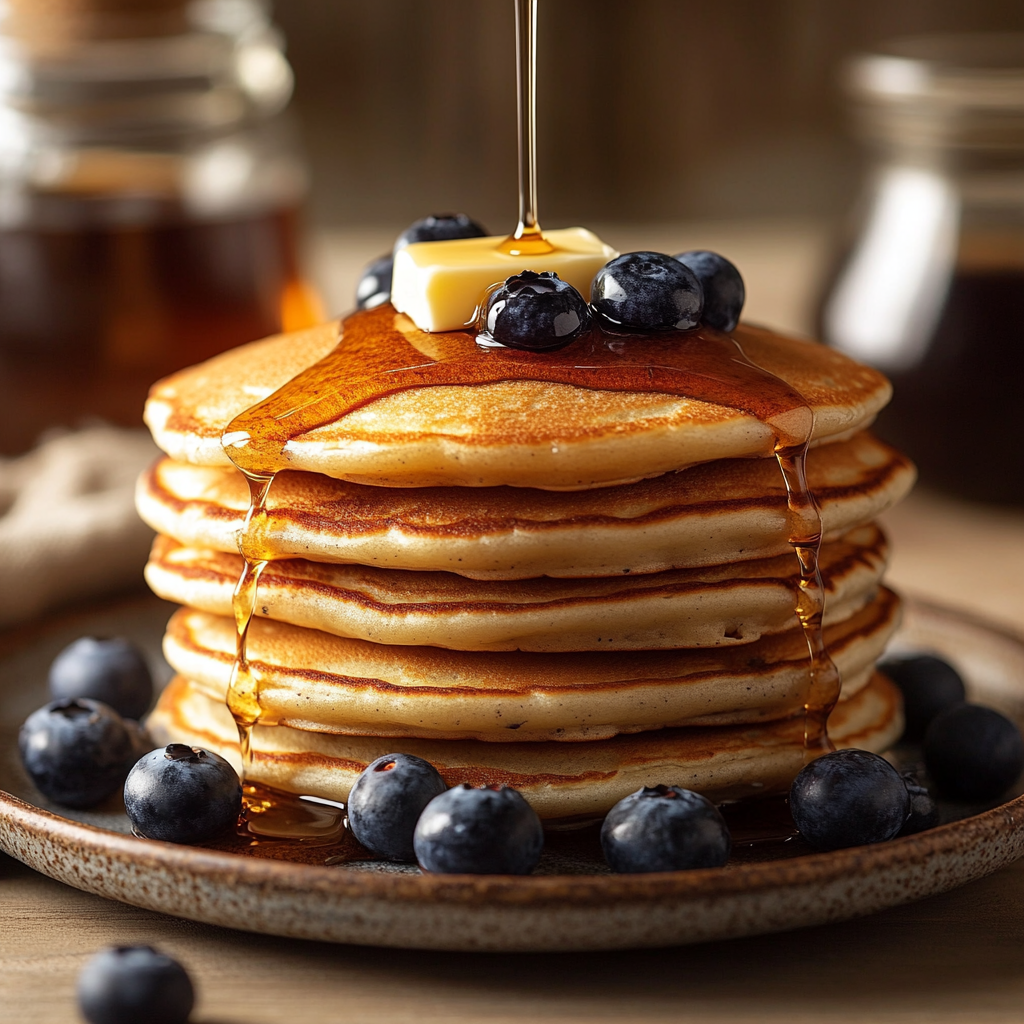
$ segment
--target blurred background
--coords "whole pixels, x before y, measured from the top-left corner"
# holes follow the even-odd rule
[[[738,0],[710,4],[687,0],[541,0],[539,12],[539,156],[542,218],[549,224],[748,218],[840,218],[848,211],[858,189],[864,158],[850,136],[838,75],[842,59],[893,37],[934,32],[1024,31],[1024,4],[1015,0]],[[289,0],[276,4],[274,18],[285,34],[296,79],[293,107],[312,166],[311,221],[318,225],[394,224],[397,228],[431,210],[465,209],[499,232],[514,226],[516,207],[514,40],[511,0]]]

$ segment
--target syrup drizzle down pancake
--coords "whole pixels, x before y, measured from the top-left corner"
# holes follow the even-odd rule
[[[299,559],[271,561],[261,576],[255,615],[340,635],[393,645],[429,645],[464,650],[583,651],[665,649],[744,644],[799,625],[793,608],[800,575],[792,554],[722,566],[603,578],[565,580],[548,578],[513,581],[473,581],[453,573],[419,572],[325,564]],[[241,556],[181,545],[163,536],[155,542],[145,576],[152,590],[164,599],[221,615],[232,615],[232,594],[242,569]],[[820,565],[827,598],[826,624],[849,617],[873,597],[886,564],[886,543],[878,527],[864,526],[822,547]]]
[[[518,652],[465,652],[426,647],[397,647],[344,638],[260,618],[252,622],[247,651],[253,671],[259,676],[262,720],[323,732],[385,736],[469,738],[507,743],[535,740],[596,740],[620,733],[697,723],[753,722],[793,715],[802,708],[807,679],[807,650],[799,628],[743,646],[725,649],[541,654]],[[184,608],[171,619],[165,639],[165,655],[172,666],[216,699],[224,700],[236,651],[232,619]],[[899,621],[899,601],[892,592],[883,589],[874,601],[853,616],[824,630],[831,651],[844,675],[843,695],[849,697],[865,684],[874,664]]]
[[[256,726],[252,738],[253,758],[248,770],[251,780],[278,790],[344,801],[357,776],[372,760],[400,749],[433,763],[451,786],[459,783],[511,785],[521,792],[549,827],[601,818],[616,801],[643,786],[666,784],[694,789],[715,802],[784,791],[804,763],[804,726],[800,717],[760,725],[670,729],[584,743],[480,743],[469,740],[457,741],[340,736],[282,727]],[[156,742],[185,742],[211,749],[240,765],[235,725],[223,702],[178,676],[164,692],[148,723]],[[855,697],[837,705],[829,723],[834,744],[883,752],[898,738],[904,725],[898,690],[878,673]]]
[[[506,487],[386,489],[337,481],[319,474],[292,472],[278,474],[268,498],[261,539],[263,549],[273,556],[417,570],[445,570],[478,579],[603,576],[728,563],[792,553],[785,484],[774,460],[738,459],[710,463],[633,484],[593,491],[560,493]],[[250,498],[244,477],[234,468],[199,467],[163,459],[140,477],[137,493],[138,511],[151,527],[187,545],[235,553]],[[848,440],[812,449],[807,456],[808,483],[818,503],[827,540],[870,521],[906,495],[915,480],[912,464],[893,449],[863,431]]]

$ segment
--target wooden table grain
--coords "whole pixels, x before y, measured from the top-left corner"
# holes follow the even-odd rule
[[[0,1018],[25,1024],[64,1024],[75,1019],[73,989],[76,974],[93,951],[107,944],[150,943],[181,959],[197,982],[199,1001],[194,1020],[203,1024],[506,1024],[665,1022],[864,1024],[943,1022],[1018,1024],[1024,1016],[1024,861],[960,890],[858,921],[789,933],[694,947],[613,953],[544,955],[447,954],[336,946],[256,936],[168,918],[68,889],[8,860],[0,868]]]
[[[63,1024],[76,1019],[73,990],[76,974],[91,953],[108,944],[150,943],[181,959],[195,978],[200,995],[195,1020],[201,1024],[507,1024],[707,1021],[722,1024],[813,1021],[817,1024],[960,1022],[1004,1024],[1024,1022],[1024,861],[955,892],[844,924],[696,947],[601,954],[526,955],[448,954],[334,946],[252,935],[165,917],[71,890],[0,856],[0,1019],[27,1024]],[[890,579],[899,588],[978,613],[1024,632],[1024,515],[919,493],[885,518],[895,551]],[[604,232],[618,246],[673,250],[700,245],[724,250],[742,266],[750,283],[752,316],[782,328],[807,331],[809,300],[825,247],[824,232],[808,225],[680,226],[649,231],[632,226]],[[318,240],[319,278],[329,283],[329,297],[340,309],[362,262],[387,245],[385,232],[324,236]]]

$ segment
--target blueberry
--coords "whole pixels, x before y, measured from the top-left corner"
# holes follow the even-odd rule
[[[138,760],[127,777],[124,789],[125,808],[135,832],[145,838],[181,843],[199,843],[213,838],[236,823],[241,807],[241,787],[234,769],[223,757],[209,751],[179,743],[172,743],[165,748],[155,749]]]
[[[615,872],[636,873],[682,870],[723,866],[731,853],[731,838],[726,822],[714,804],[698,793],[677,787],[660,786],[643,788],[619,801],[608,813],[602,826],[600,838],[605,859]]]
[[[356,307],[361,310],[371,309],[390,301],[393,270],[393,255],[389,253],[374,260],[364,268],[356,290]]]
[[[736,329],[745,300],[745,289],[743,279],[735,266],[719,254],[704,250],[693,250],[677,254],[674,258],[691,270],[701,284],[704,301],[702,321],[721,331],[730,332]]]
[[[700,283],[692,271],[670,256],[653,252],[635,252],[622,255],[608,263],[597,272],[591,287],[591,304],[596,313],[611,325],[629,328],[647,329],[674,328],[682,330],[695,327],[700,321],[704,301]]]
[[[944,711],[934,718],[925,735],[924,754],[928,773],[940,794],[961,801],[984,801],[998,797],[1017,781],[1024,769],[1024,742],[1019,729],[1012,721],[993,709],[975,704],[960,704]]]
[[[887,841],[899,833],[911,811],[911,798],[904,781],[894,767],[877,754],[862,750],[846,749],[823,755],[804,767],[794,780],[790,792],[790,807],[794,821],[804,839],[817,848],[828,850]]]
[[[904,738],[915,741],[922,739],[931,721],[940,713],[948,708],[964,702],[966,698],[965,686],[961,677],[951,665],[942,659],[931,655],[915,655],[887,659],[879,663],[878,668],[896,684],[903,696],[905,721]]]
[[[911,801],[911,811],[899,834],[904,835],[914,834],[937,826],[940,822],[939,810],[928,790],[920,781],[914,771],[901,773]]]
[[[22,725],[19,735],[19,747],[23,765],[37,788],[50,799],[65,806],[79,808],[94,806],[118,790],[134,760],[135,750],[132,737],[118,713],[105,704],[85,698],[57,700],[32,713]]]
[[[474,788],[464,783],[436,797],[426,806],[417,823],[414,835],[414,847],[417,860],[423,870],[438,873],[499,874],[525,875],[530,873],[538,863],[543,845],[543,830],[538,816],[517,790],[502,786]]]
[[[416,221],[401,233],[395,243],[394,250],[396,252],[408,245],[415,243],[479,237],[487,236],[487,232],[484,227],[464,214],[435,214]]]
[[[542,350],[562,347],[589,328],[591,318],[587,303],[576,289],[552,272],[537,273],[527,270],[508,279],[488,297],[485,321],[486,332],[495,341],[506,347],[529,350]]]
[[[418,819],[428,803],[448,789],[445,782],[433,766],[419,757],[403,754],[390,754],[375,760],[361,774],[350,791],[347,806],[349,826],[356,839],[369,850],[392,861],[415,862],[413,836]]]
[[[194,1004],[194,989],[188,974],[176,960],[147,946],[105,948],[88,961],[79,975],[77,985],[78,1002],[83,1017],[91,1024],[186,1024]]]
[[[49,690],[54,699],[87,698],[105,703],[125,717],[138,720],[145,714],[153,699],[153,679],[145,658],[136,646],[122,638],[101,639],[92,637],[82,637],[65,648],[54,660],[49,671]]]

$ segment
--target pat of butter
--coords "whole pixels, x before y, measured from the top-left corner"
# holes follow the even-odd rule
[[[498,236],[410,244],[396,253],[394,260],[391,300],[396,310],[409,316],[421,330],[429,332],[460,330],[468,324],[489,287],[527,269],[539,272],[552,271],[571,284],[588,300],[592,279],[601,266],[619,254],[583,227],[544,231],[544,236],[555,248],[553,252],[541,255],[509,255],[498,250],[506,238]]]

